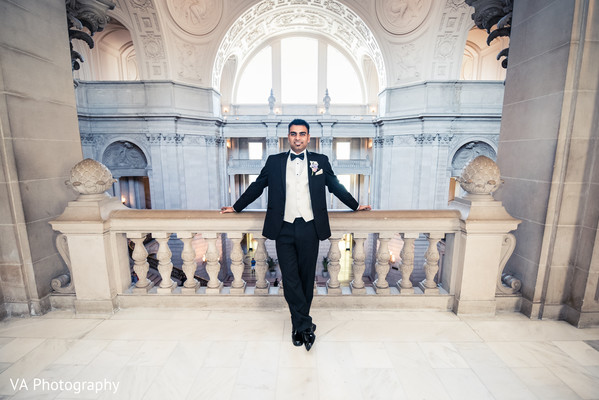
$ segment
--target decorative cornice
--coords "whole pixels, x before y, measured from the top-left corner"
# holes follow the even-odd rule
[[[149,143],[154,144],[159,143],[170,144],[174,144],[178,145],[183,143],[185,136],[177,133],[175,134],[167,134],[159,133],[155,134],[145,133]]]

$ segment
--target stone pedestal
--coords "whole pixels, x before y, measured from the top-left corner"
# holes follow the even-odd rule
[[[497,278],[501,264],[502,254],[502,248],[506,234],[515,229],[521,221],[510,216],[500,202],[493,199],[490,194],[474,195],[470,194],[463,198],[459,198],[449,203],[451,208],[460,210],[464,224],[464,232],[459,239],[461,250],[460,256],[463,267],[456,277],[454,312],[459,315],[469,314],[494,315],[496,310],[496,297]]]
[[[131,276],[128,270],[120,269],[119,265],[128,265],[127,253],[126,249],[127,243],[124,234],[110,234],[107,221],[111,210],[126,209],[118,200],[103,193],[82,195],[75,201],[69,202],[63,214],[55,220],[50,222],[54,230],[59,231],[67,236],[68,245],[72,271],[72,279],[74,283],[76,295],[75,308],[78,313],[111,313],[117,308],[116,297],[118,293],[122,293],[131,286]],[[148,288],[142,288],[146,294]]]

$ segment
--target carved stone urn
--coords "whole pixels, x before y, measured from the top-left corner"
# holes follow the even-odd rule
[[[70,179],[64,183],[72,188],[76,191],[85,196],[92,195],[102,195],[105,191],[109,189],[116,180],[112,176],[110,170],[103,164],[93,159],[87,158],[76,164],[71,170]]]

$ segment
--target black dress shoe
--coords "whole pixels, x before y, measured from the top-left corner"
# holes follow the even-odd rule
[[[303,336],[301,332],[299,332],[296,330],[292,330],[292,336],[291,334],[292,340],[292,342],[294,346],[302,346],[302,344],[304,344],[303,340]]]
[[[315,335],[312,329],[308,329],[302,332],[303,342],[307,351],[309,351],[312,347],[315,341],[316,336]]]

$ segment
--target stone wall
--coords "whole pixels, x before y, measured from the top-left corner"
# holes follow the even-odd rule
[[[551,1],[547,2],[515,2],[498,158],[505,185],[498,194],[510,214],[523,221],[516,233],[518,244],[507,268],[522,278],[524,298],[523,311],[533,317],[566,318],[577,325],[584,325],[583,308],[598,321],[599,312],[596,295],[598,277],[597,256],[591,263],[599,216],[597,174],[597,94],[598,80],[596,71],[599,12],[596,1]]]
[[[49,307],[48,295],[51,290],[50,280],[66,269],[55,247],[55,234],[48,222],[61,214],[68,200],[74,197],[64,185],[71,167],[81,159],[81,152],[69,51],[65,5],[64,0],[50,0],[42,2],[34,0],[16,2],[1,0],[0,6],[0,136],[0,279],[5,307],[0,308],[10,314],[39,314]]]

